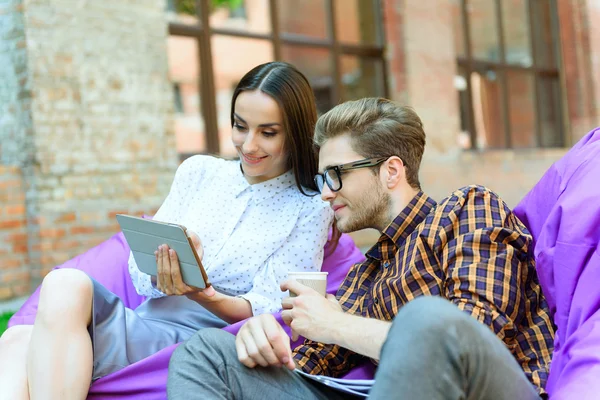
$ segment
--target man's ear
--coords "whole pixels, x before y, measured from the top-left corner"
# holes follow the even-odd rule
[[[406,170],[403,162],[400,158],[396,156],[392,156],[384,163],[383,167],[386,171],[384,184],[386,185],[387,189],[394,189],[397,185],[406,181]]]

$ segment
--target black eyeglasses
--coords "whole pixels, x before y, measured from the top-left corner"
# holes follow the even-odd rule
[[[319,173],[314,177],[314,181],[319,191],[321,193],[326,182],[330,190],[334,193],[342,189],[342,180],[341,176],[343,172],[363,168],[377,166],[385,161],[390,157],[380,157],[378,158],[370,158],[330,167],[326,168],[323,173]]]

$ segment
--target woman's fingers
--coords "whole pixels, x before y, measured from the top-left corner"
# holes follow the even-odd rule
[[[197,291],[187,285],[183,281],[180,264],[176,252],[172,249],[168,250],[171,268],[170,267],[171,279],[173,285],[174,295],[182,295],[187,294],[191,292]]]
[[[175,294],[171,272],[172,267],[169,254],[169,247],[165,244],[160,246],[159,255],[162,259],[163,271],[163,286],[165,290],[162,292],[168,295],[172,295]]]
[[[160,274],[161,268],[159,260],[159,252],[157,249],[154,253],[157,267],[156,286],[157,290],[162,291],[161,288],[161,279]]]
[[[188,230],[187,233],[189,237],[190,237],[198,255],[200,260],[204,259],[203,258],[203,247],[201,241],[199,237],[195,232],[191,231]]]

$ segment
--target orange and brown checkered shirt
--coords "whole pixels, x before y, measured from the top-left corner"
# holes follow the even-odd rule
[[[458,190],[438,205],[421,191],[384,231],[377,244],[368,251],[366,261],[352,267],[337,293],[337,297],[346,312],[381,320],[392,320],[404,304],[419,296],[432,295],[445,297],[491,329],[509,348],[523,369],[528,379],[542,392],[547,379],[553,346],[553,329],[546,301],[541,291],[536,272],[534,260],[527,254],[533,240],[525,227],[495,193],[481,186],[470,186]],[[339,377],[363,361],[365,357],[335,345],[326,345],[308,340],[295,349],[295,358],[299,366],[307,373]]]

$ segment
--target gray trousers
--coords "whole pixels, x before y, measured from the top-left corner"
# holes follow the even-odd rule
[[[539,399],[538,395],[507,348],[491,331],[444,299],[436,297],[422,297],[404,306],[397,316],[382,350],[381,362],[376,377],[376,382],[371,392],[370,399],[421,399],[425,400],[445,399],[520,400]],[[238,362],[233,335],[217,329],[204,329],[196,334],[174,352],[170,363],[167,389],[169,399],[297,399],[301,400],[320,399],[348,399],[352,397],[337,392],[327,387],[305,379],[283,368],[247,368]]]

